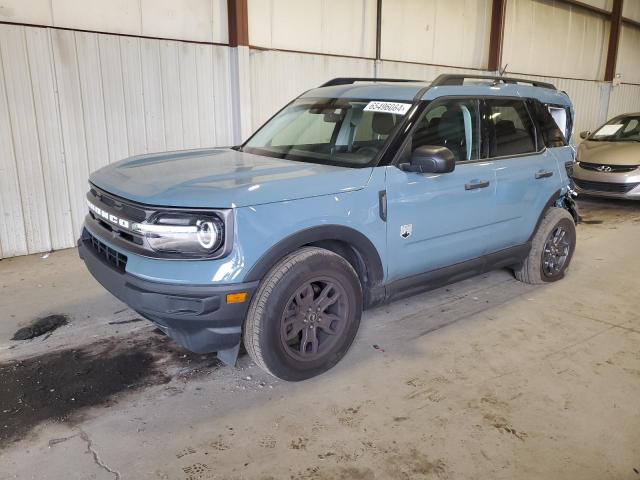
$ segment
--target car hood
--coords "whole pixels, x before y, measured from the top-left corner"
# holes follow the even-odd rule
[[[618,142],[596,141],[585,140],[580,145],[578,149],[578,161],[606,165],[640,165],[640,142]]]
[[[371,168],[357,169],[292,161],[256,155],[229,149],[199,149],[141,155],[129,158],[102,168],[90,175],[90,182],[102,190],[139,203],[161,206],[207,208],[226,208],[247,206],[358,190],[365,186],[371,174]]]

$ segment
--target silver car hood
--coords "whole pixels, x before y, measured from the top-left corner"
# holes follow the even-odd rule
[[[584,140],[579,146],[577,159],[581,162],[608,165],[640,165],[640,142],[618,142],[596,141]]]

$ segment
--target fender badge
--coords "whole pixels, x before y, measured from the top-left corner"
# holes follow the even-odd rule
[[[400,230],[400,236],[403,238],[408,238],[412,233],[412,224],[408,224],[404,225],[401,225]]]

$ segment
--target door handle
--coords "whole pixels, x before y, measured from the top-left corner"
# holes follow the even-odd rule
[[[545,170],[536,172],[535,177],[535,179],[539,179],[546,178],[553,176],[553,171],[543,171]]]
[[[476,181],[469,183],[465,184],[465,190],[472,190],[476,189],[485,188],[489,186],[490,182],[486,180],[482,181]]]

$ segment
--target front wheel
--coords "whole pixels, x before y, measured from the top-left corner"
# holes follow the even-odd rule
[[[564,277],[574,252],[576,243],[576,232],[574,220],[570,213],[564,209],[553,207],[546,213],[534,236],[530,253],[521,266],[514,271],[516,278],[523,282],[531,284],[541,284],[556,281]]]
[[[359,325],[362,309],[362,293],[360,281],[352,266],[342,257],[330,251],[314,247],[305,247],[285,257],[272,268],[262,281],[250,305],[244,329],[244,344],[249,354],[258,365],[276,377],[290,381],[298,381],[313,377],[331,368],[343,357],[353,341]]]

